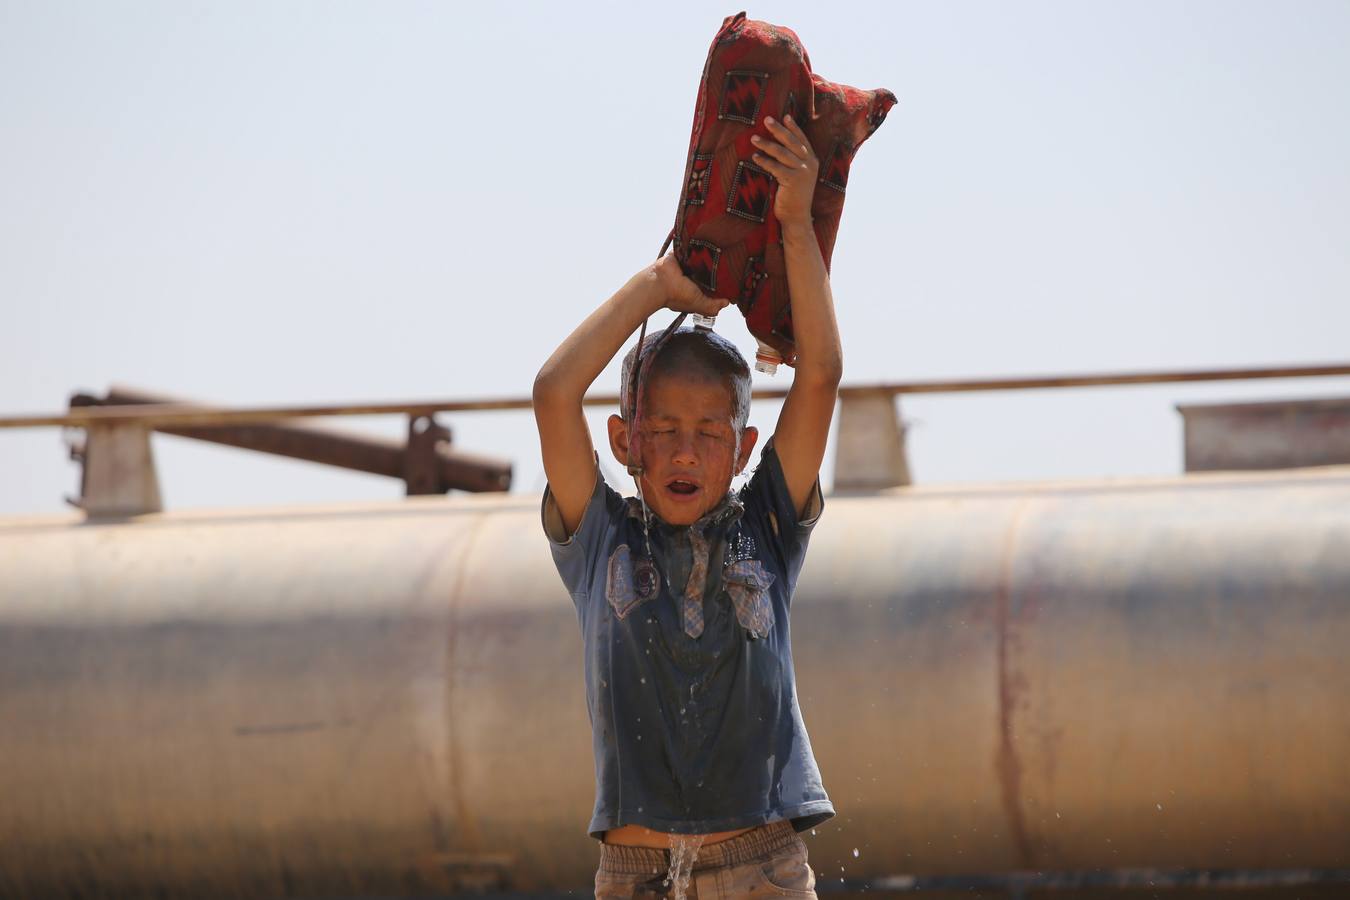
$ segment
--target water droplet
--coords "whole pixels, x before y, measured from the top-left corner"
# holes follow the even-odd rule
[[[1060,818],[1061,818],[1061,816],[1059,812],[1056,812],[1055,814],[1057,819]]]
[[[852,855],[856,858],[858,858],[860,854],[859,849],[855,847],[852,851]]]
[[[1157,809],[1161,811],[1163,808],[1161,803],[1157,803],[1156,805]]]

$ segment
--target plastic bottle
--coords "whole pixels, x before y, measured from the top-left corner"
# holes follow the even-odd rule
[[[755,370],[768,375],[774,375],[778,367],[783,361],[781,354],[775,349],[761,341],[757,340],[758,348],[756,353]]]

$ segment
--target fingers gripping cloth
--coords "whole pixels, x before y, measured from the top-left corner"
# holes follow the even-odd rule
[[[828,270],[840,220],[850,165],[859,147],[881,124],[897,99],[888,89],[865,90],[829,82],[811,71],[809,58],[796,34],[788,28],[748,19],[743,12],[725,19],[712,44],[698,91],[683,187],[674,227],[675,254],[685,274],[711,296],[735,302],[761,346],[761,361],[795,363],[795,346],[780,224],[773,214],[775,179],[752,163],[752,135],[772,139],[763,122],[765,115],[780,119],[789,115],[803,130],[821,164],[811,209],[816,238]]]

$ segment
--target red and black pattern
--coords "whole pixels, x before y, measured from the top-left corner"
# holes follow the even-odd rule
[[[776,183],[771,175],[750,163],[742,161],[737,166],[727,201],[726,212],[757,223],[763,223],[770,214]]]
[[[740,290],[736,301],[738,308],[745,312],[749,310],[760,298],[765,288],[768,277],[763,256],[755,256],[747,259],[741,282]]]
[[[870,91],[832,83],[813,73],[805,50],[791,29],[747,19],[743,13],[725,20],[710,49],[697,99],[683,189],[674,228],[675,253],[686,274],[712,296],[734,300],[745,315],[750,333],[777,350],[790,365],[795,353],[780,226],[773,214],[774,179],[749,162],[754,151],[750,135],[767,136],[763,115],[790,115],[803,129],[822,165],[811,211],[822,256],[829,267],[851,164],[859,146],[879,127],[896,98],[885,89]]]
[[[695,239],[690,241],[683,268],[687,276],[706,291],[714,291],[717,283],[717,272],[722,250],[711,242]]]
[[[718,119],[730,120],[752,125],[756,122],[765,92],[765,87],[769,77],[769,73],[750,71],[730,71],[726,73]]]
[[[819,173],[819,182],[842,193],[846,189],[849,169],[853,154],[852,148],[841,141],[832,149],[828,158],[822,163]]]

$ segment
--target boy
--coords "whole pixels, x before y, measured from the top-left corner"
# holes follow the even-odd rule
[[[764,119],[772,140],[755,138],[754,162],[777,179],[774,211],[782,231],[798,356],[794,380],[754,475],[737,496],[729,493],[730,480],[745,468],[759,436],[746,422],[750,396],[748,367],[733,345],[708,331],[680,330],[658,351],[644,381],[639,498],[625,500],[603,482],[582,409],[584,392],[641,322],[662,307],[714,316],[728,301],[707,298],[669,255],[637,274],[569,335],[540,370],[532,393],[547,480],[542,517],[556,563],[577,607],[585,645],[585,674],[596,766],[597,800],[588,832],[602,841],[596,898],[685,891],[691,868],[693,897],[816,896],[805,844],[796,834],[835,814],[821,782],[795,696],[787,617],[792,589],[822,502],[818,479],[843,364],[828,277],[809,215],[819,162],[795,121]],[[654,342],[655,335],[624,360],[624,408],[607,422],[610,450],[628,465],[630,373]]]

